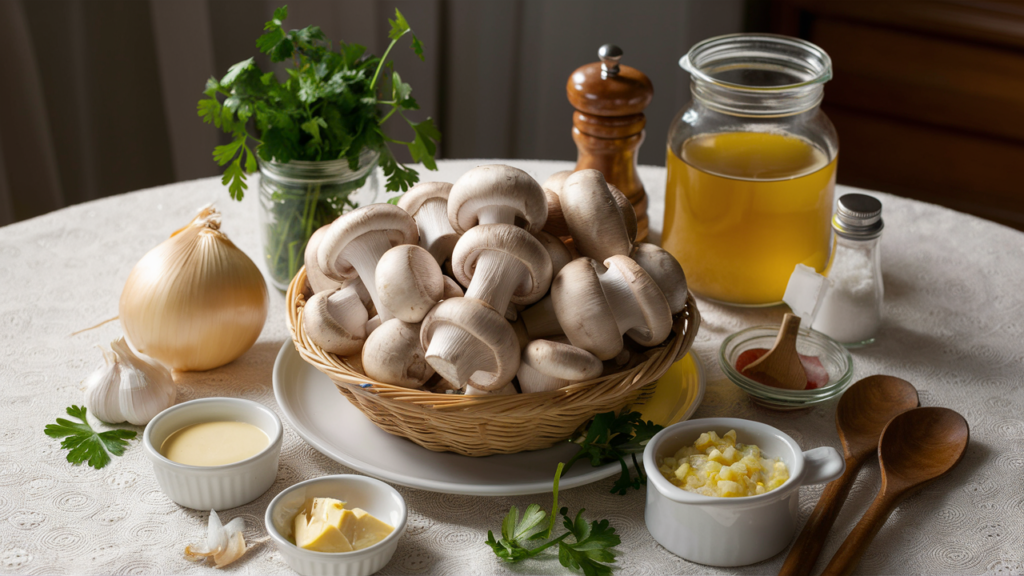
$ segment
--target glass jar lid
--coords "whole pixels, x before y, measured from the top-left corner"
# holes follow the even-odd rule
[[[733,34],[707,39],[693,46],[678,64],[692,75],[694,96],[712,108],[725,113],[748,116],[778,116],[799,113],[819,105],[823,97],[823,86],[832,76],[831,58],[820,47],[801,39],[771,34]]]

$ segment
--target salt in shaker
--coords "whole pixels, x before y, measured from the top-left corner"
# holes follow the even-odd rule
[[[874,197],[862,194],[846,194],[841,197],[832,224],[836,237],[836,247],[825,279],[806,266],[798,265],[791,278],[783,300],[814,329],[849,347],[862,346],[873,342],[881,322],[884,291],[880,265],[879,241],[883,227],[881,202]]]

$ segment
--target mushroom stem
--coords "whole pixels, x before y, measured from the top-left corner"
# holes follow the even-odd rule
[[[536,339],[565,334],[555,314],[552,298],[549,294],[532,306],[524,310],[520,314],[527,333],[531,339]]]
[[[352,241],[345,251],[345,255],[359,276],[364,287],[368,291],[377,311],[382,323],[394,317],[381,302],[376,287],[376,268],[380,258],[393,246],[386,231],[379,230],[369,232]]]
[[[514,207],[502,204],[491,204],[480,208],[478,212],[478,224],[495,224],[500,223],[514,225],[516,217],[518,212]]]
[[[485,302],[496,310],[505,312],[509,306],[513,293],[522,283],[524,278],[529,272],[520,259],[508,253],[495,250],[487,250],[480,253],[475,264],[475,271],[471,282],[466,291],[466,297],[480,300]]]
[[[628,282],[623,275],[621,269],[616,266],[611,266],[602,273],[598,273],[599,282],[613,313],[614,318],[620,334],[624,334],[629,330],[635,328],[644,331],[647,325],[644,315]]]
[[[474,375],[481,384],[488,385],[493,379],[493,374],[498,368],[493,354],[487,346],[467,330],[451,324],[441,324],[436,330],[425,355],[436,372],[446,380],[463,389]]]
[[[449,222],[447,210],[447,201],[442,198],[435,198],[426,201],[420,208],[415,217],[420,233],[420,241],[419,245],[429,251],[439,265],[449,258],[453,247],[457,238],[457,234]]]

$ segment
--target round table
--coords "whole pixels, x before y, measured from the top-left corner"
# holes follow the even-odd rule
[[[165,186],[70,207],[0,229],[0,540],[0,571],[23,573],[157,573],[209,571],[182,558],[184,545],[204,539],[208,513],[175,506],[159,489],[138,440],[103,470],[68,464],[58,442],[42,434],[45,425],[64,415],[65,407],[83,402],[82,381],[102,362],[98,348],[122,334],[116,321],[74,336],[70,334],[116,315],[119,295],[130,270],[143,254],[191,219],[199,206],[215,201],[223,213],[223,231],[256,262],[260,261],[255,181],[242,203],[231,201],[216,177]],[[914,382],[924,406],[947,406],[961,412],[971,426],[971,443],[965,458],[954,471],[903,502],[883,527],[858,568],[858,573],[1024,573],[1024,320],[1024,233],[933,205],[874,192],[883,201],[886,227],[881,243],[885,294],[884,322],[876,345],[853,352],[856,379],[883,372]],[[500,562],[484,543],[488,529],[497,530],[510,505],[548,504],[550,496],[479,497],[439,494],[398,487],[410,506],[408,532],[384,574],[568,573],[552,555],[511,566]],[[834,424],[835,402],[798,412],[773,412],[755,405],[720,373],[716,354],[723,337],[746,326],[779,322],[784,309],[732,309],[701,301],[703,322],[693,349],[708,370],[708,389],[696,417],[726,415],[764,421],[790,434],[805,449],[826,445],[841,449]],[[752,567],[718,570],[683,561],[654,542],[643,525],[644,491],[619,496],[609,493],[610,479],[560,493],[560,501],[571,509],[586,507],[589,519],[607,518],[622,537],[618,566],[620,574],[776,573],[785,553]],[[237,361],[209,372],[177,374],[178,402],[207,396],[240,396],[276,408],[271,380],[274,358],[287,338],[283,294],[271,289],[270,317],[257,344]],[[287,425],[277,480],[271,489],[254,503],[223,513],[223,521],[240,515],[247,521],[246,540],[256,545],[233,569],[250,573],[291,573],[266,538],[262,516],[269,501],[285,487],[307,478],[352,471],[309,448]],[[877,461],[864,467],[823,550],[818,569],[823,567],[872,500],[881,482]],[[640,167],[640,175],[649,193],[652,228],[661,228],[665,168]],[[471,167],[493,161],[439,161],[439,172],[423,178],[452,181]],[[552,173],[572,166],[566,162],[510,161],[542,180]],[[800,503],[801,520],[811,512],[822,486],[803,488]]]

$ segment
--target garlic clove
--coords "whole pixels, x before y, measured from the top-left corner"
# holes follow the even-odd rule
[[[101,421],[111,423],[117,423],[125,421],[121,416],[118,396],[119,392],[119,377],[117,371],[117,358],[114,353],[101,347],[104,363],[86,379],[85,404],[88,411]]]
[[[211,510],[209,520],[205,545],[187,545],[185,549],[185,557],[192,561],[202,561],[208,558],[212,558],[216,567],[221,568],[233,562],[242,556],[248,549],[245,544],[243,533],[245,526],[245,521],[240,516],[232,520],[226,525],[222,524],[215,510]]]

